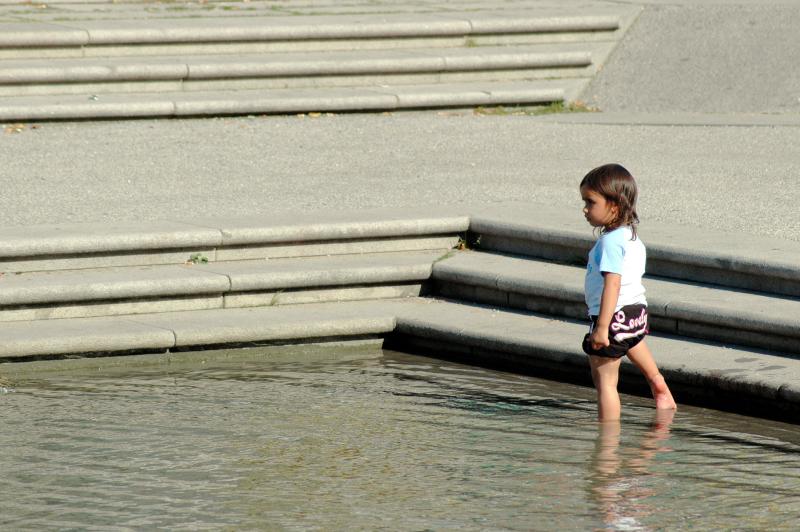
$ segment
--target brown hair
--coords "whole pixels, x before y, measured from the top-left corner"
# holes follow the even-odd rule
[[[630,227],[634,240],[637,234],[636,226],[639,222],[636,206],[638,192],[636,183],[632,175],[622,166],[618,164],[606,164],[592,170],[581,180],[580,189],[585,188],[603,196],[605,200],[613,203],[618,208],[617,217],[604,230],[612,230],[626,225]]]

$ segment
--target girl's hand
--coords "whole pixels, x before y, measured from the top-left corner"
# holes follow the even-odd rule
[[[595,327],[595,330],[591,334],[589,339],[591,343],[593,349],[598,350],[604,347],[608,347],[610,343],[608,336],[608,328],[603,328]]]

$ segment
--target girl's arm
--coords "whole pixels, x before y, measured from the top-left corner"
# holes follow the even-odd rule
[[[618,300],[621,282],[621,275],[616,273],[603,272],[604,284],[599,313],[596,325],[590,336],[590,340],[594,349],[599,349],[609,345],[608,331]]]

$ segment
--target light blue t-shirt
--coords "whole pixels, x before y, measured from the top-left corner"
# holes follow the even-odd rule
[[[615,311],[626,305],[635,304],[647,304],[645,296],[645,289],[641,281],[645,271],[646,255],[645,246],[639,238],[632,240],[632,230],[626,226],[602,234],[590,251],[585,280],[585,299],[590,316],[599,314],[600,305],[604,284],[603,272],[616,273],[621,275],[621,283],[620,292]]]

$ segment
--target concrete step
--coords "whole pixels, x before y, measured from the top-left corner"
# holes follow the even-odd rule
[[[0,60],[16,60],[86,58],[134,58],[156,56],[228,55],[234,57],[241,54],[276,54],[306,52],[363,51],[434,49],[453,49],[491,47],[507,47],[561,44],[581,44],[588,45],[617,43],[622,34],[622,30],[611,32],[576,32],[504,34],[494,34],[463,36],[431,36],[387,38],[285,41],[243,41],[147,44],[107,45],[92,47],[46,47],[0,48]]]
[[[645,281],[652,330],[681,336],[767,349],[789,356],[800,355],[800,299],[783,297],[649,276]],[[587,320],[583,286],[585,267],[566,265],[522,257],[472,251],[460,251],[434,264],[433,277],[435,293],[447,297],[506,308],[519,308],[552,315]]]
[[[482,82],[354,88],[255,90],[104,94],[5,97],[0,102],[0,121],[74,120],[83,119],[205,116],[302,113],[316,112],[394,111],[408,109],[428,109],[432,108],[545,104],[574,100],[588,82],[588,79],[557,79],[510,82]]]
[[[33,13],[28,17],[14,15],[0,19],[0,49],[8,49],[18,53],[35,49],[52,55],[78,54],[85,55],[88,48],[96,49],[102,54],[130,53],[131,49],[144,46],[155,47],[161,54],[171,45],[183,45],[182,54],[188,51],[185,45],[201,45],[200,53],[208,53],[208,44],[292,42],[308,48],[307,43],[445,38],[461,46],[475,44],[468,39],[475,36],[574,33],[584,34],[606,33],[610,39],[619,38],[618,32],[628,18],[635,16],[630,9],[586,9],[569,12],[562,9],[489,10],[462,12],[295,16],[250,16],[148,17],[146,25],[140,17],[97,19],[93,20],[77,15],[71,20],[49,20],[47,15]],[[6,57],[20,56],[11,52]]]
[[[453,248],[466,233],[469,223],[469,217],[459,210],[441,207],[410,209],[367,209],[353,212],[323,211],[312,213],[277,213],[260,216],[225,219],[201,216],[185,221],[159,221],[111,225],[91,223],[0,228],[0,272],[13,273],[94,268],[167,264],[182,265],[193,257],[205,259],[209,262],[249,260],[353,254],[432,250]]]
[[[333,338],[380,337],[395,329],[396,303],[406,303],[410,300],[397,301],[348,302],[249,308],[201,310],[127,316],[8,322],[0,323],[0,334],[4,334],[4,341],[0,346],[0,360],[21,361],[44,357],[122,354],[129,352],[164,353],[171,350],[233,344],[238,345],[275,342],[281,343],[301,343],[315,340],[320,341]]]
[[[73,15],[60,11],[57,21],[39,13],[0,15],[0,121],[64,120],[357,111],[388,111],[404,109],[545,104],[575,100],[641,10],[627,7],[579,8],[523,3],[524,10],[503,4],[474,6],[463,10],[439,6],[439,12],[277,16],[211,16],[202,13],[191,17],[155,16],[146,8],[131,7],[134,18],[111,13],[94,18],[83,16],[94,9],[76,9]]]
[[[28,273],[4,276],[0,281],[0,321],[17,321],[149,313],[206,309],[280,305],[315,302],[408,297],[421,295],[422,286],[430,277],[432,264],[447,252],[443,249],[438,251],[366,254],[286,259],[222,261],[209,264],[173,265],[92,269]]]
[[[52,94],[97,94],[119,92],[172,92],[206,90],[271,89],[332,86],[367,86],[430,83],[566,77],[588,77],[594,75],[596,68],[592,63],[593,54],[602,59],[608,55],[612,44],[576,44],[448,49],[433,49],[294,53],[139,57],[127,58],[39,59],[0,61],[0,96],[14,96]]]
[[[332,211],[302,214],[290,213],[222,220],[201,216],[185,221],[144,222],[137,224],[81,224],[0,228],[0,272],[21,272],[157,264],[183,264],[195,253],[207,257],[209,262],[287,257],[453,248],[461,238],[468,238],[477,250],[507,252],[585,267],[586,254],[595,238],[579,214],[538,204],[504,203],[490,206],[465,206],[407,209],[378,209],[347,213]],[[800,293],[800,246],[797,242],[667,225],[649,224],[639,230],[648,250],[648,272],[656,276],[795,297]]]
[[[673,224],[655,224],[647,223],[638,230],[647,248],[647,272],[651,275],[784,296],[800,297],[800,243],[761,236],[708,230]],[[501,252],[584,266],[588,252],[596,239],[585,220],[577,203],[574,210],[565,210],[542,204],[518,203],[496,205],[475,209],[470,219],[470,238],[472,247],[479,250]]]
[[[348,16],[357,18],[366,24],[371,16],[387,22],[396,19],[408,22],[413,15],[425,15],[441,23],[445,17],[462,21],[468,17],[474,18],[479,12],[495,18],[509,11],[520,14],[533,11],[539,19],[572,16],[587,16],[620,15],[620,7],[599,4],[574,6],[568,3],[549,0],[490,0],[468,1],[458,0],[446,2],[425,0],[409,3],[401,3],[383,0],[334,2],[322,0],[297,1],[230,0],[222,1],[213,0],[203,3],[181,0],[171,2],[155,3],[148,1],[104,2],[71,0],[67,2],[55,0],[43,8],[24,0],[0,0],[0,5],[18,4],[15,9],[6,11],[13,18],[47,22],[78,23],[90,21],[170,20],[175,21],[210,18],[237,20],[245,18],[286,20],[290,17],[302,19],[312,17],[319,19],[323,17],[336,21]]]
[[[387,337],[386,347],[409,350],[418,349],[427,356],[449,358],[468,364],[483,364],[545,377],[571,380],[588,384],[589,372],[585,356],[579,347],[587,326],[571,320],[553,319],[526,312],[499,311],[481,306],[410,297],[401,301],[370,301],[179,312],[127,316],[0,323],[0,358],[4,361],[27,361],[43,358],[135,353],[158,353],[235,345],[284,344]],[[766,352],[706,342],[694,342],[668,336],[654,335],[647,338],[678,402],[715,406],[744,413],[763,414],[795,422],[800,421],[800,360],[789,359]],[[646,394],[644,383],[628,361],[623,361],[621,390]]]
[[[407,307],[398,315],[396,328],[385,347],[453,360],[465,364],[482,365],[559,380],[565,380],[591,385],[588,363],[580,345],[587,328],[586,323],[543,316],[524,311],[500,310],[473,304],[438,301],[425,306]],[[800,359],[789,358],[770,352],[725,344],[681,338],[656,333],[648,337],[647,342],[679,405],[693,403],[736,412],[767,416],[800,423]],[[620,390],[649,397],[649,389],[636,368],[626,359],[622,360]]]

